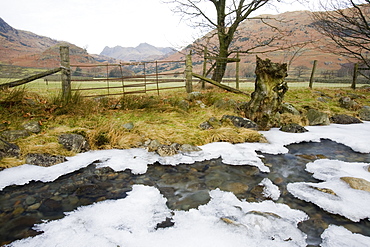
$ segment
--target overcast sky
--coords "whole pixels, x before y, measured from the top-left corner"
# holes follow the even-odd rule
[[[128,47],[134,47],[145,42],[158,47],[165,47],[170,46],[178,49],[187,45],[199,36],[199,32],[182,22],[180,16],[174,14],[168,5],[159,0],[0,0],[0,17],[14,28],[28,31],[62,41],[66,41],[87,49],[89,53],[99,54],[105,46],[113,47],[117,45]],[[301,4],[293,4],[279,5],[278,12],[282,12],[305,9]],[[276,10],[270,8],[259,11],[259,13],[276,13]]]

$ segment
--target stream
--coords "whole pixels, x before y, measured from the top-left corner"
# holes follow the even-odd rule
[[[90,205],[96,202],[112,199],[125,198],[134,184],[142,184],[156,187],[167,199],[167,206],[173,210],[188,210],[207,203],[210,199],[209,191],[218,188],[225,191],[231,191],[240,199],[244,199],[249,202],[259,202],[266,199],[262,193],[263,187],[259,184],[264,178],[268,178],[281,190],[281,195],[277,202],[288,204],[291,208],[301,210],[308,214],[309,220],[299,223],[299,229],[307,233],[307,246],[319,246],[321,242],[320,234],[331,224],[340,225],[353,232],[370,236],[370,220],[353,222],[339,215],[330,214],[313,204],[294,198],[286,189],[288,183],[299,182],[320,182],[311,176],[305,169],[307,163],[319,159],[334,159],[349,162],[361,162],[370,163],[370,154],[364,154],[355,152],[346,146],[323,138],[320,142],[306,142],[288,145],[289,152],[285,154],[275,155],[261,153],[263,162],[270,167],[270,173],[263,173],[253,166],[236,166],[223,164],[221,159],[215,159],[192,164],[172,166],[162,165],[158,163],[148,166],[148,170],[145,174],[135,175],[128,170],[117,172],[107,166],[97,170],[96,166],[104,161],[97,160],[88,166],[74,172],[61,176],[53,182],[46,183],[37,181],[32,181],[25,185],[15,185],[9,186],[0,191],[0,245],[8,244],[15,240],[37,235],[39,233],[32,229],[34,225],[46,221],[59,219],[64,217],[64,212],[72,211],[81,206]],[[174,223],[168,222],[158,227],[171,227]]]

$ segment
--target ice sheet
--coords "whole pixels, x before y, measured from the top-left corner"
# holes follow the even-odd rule
[[[166,206],[166,200],[156,188],[142,185],[134,185],[132,190],[126,198],[113,201],[105,201],[82,207],[68,214],[62,219],[41,224],[36,227],[40,231],[44,231],[41,235],[13,242],[10,246],[18,247],[25,246],[47,247],[52,246],[67,246],[74,247],[95,246],[114,247],[118,246],[133,247],[174,246],[179,247],[200,246],[204,247],[247,246],[305,246],[305,235],[296,227],[299,222],[307,219],[307,215],[301,211],[291,209],[286,205],[267,201],[260,203],[251,203],[240,201],[232,193],[215,190],[211,192],[211,199],[208,204],[188,211],[177,211],[171,212]],[[156,225],[171,216],[175,226],[156,230]]]
[[[370,245],[370,237],[367,237],[360,234],[355,234],[351,232],[343,227],[340,226],[330,225],[324,232],[321,236],[323,240],[323,241],[321,245],[323,247],[336,247],[340,246],[353,247],[369,247]]]
[[[314,203],[328,212],[341,215],[353,221],[358,221],[366,218],[370,218],[370,212],[369,208],[370,202],[370,192],[362,190],[353,189],[346,183],[339,178],[344,177],[351,177],[364,179],[370,182],[370,172],[367,171],[369,164],[365,163],[355,163],[324,159],[325,160],[317,160],[312,163],[308,163],[306,170],[313,173],[313,177],[325,181],[318,183],[310,183],[304,182],[288,184],[287,189],[291,193],[297,198]],[[316,188],[322,188],[320,190]]]

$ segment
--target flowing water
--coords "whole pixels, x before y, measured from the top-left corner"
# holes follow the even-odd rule
[[[370,236],[370,221],[364,220],[356,223],[338,215],[329,214],[313,204],[294,198],[286,189],[287,183],[298,182],[320,182],[305,171],[305,165],[309,162],[323,158],[335,159],[350,162],[363,162],[370,163],[370,154],[360,154],[343,145],[327,140],[323,140],[319,143],[304,143],[288,145],[289,153],[278,155],[262,154],[264,163],[270,167],[271,173],[262,173],[254,166],[233,166],[223,164],[221,158],[187,165],[167,166],[155,164],[149,166],[147,173],[140,175],[132,175],[130,171],[116,172],[108,167],[96,169],[96,165],[102,162],[98,160],[87,167],[69,174],[63,175],[53,182],[46,183],[33,181],[25,185],[19,186],[9,186],[0,191],[0,246],[18,239],[40,234],[32,229],[33,226],[46,220],[54,220],[64,217],[64,212],[71,211],[80,206],[89,205],[95,202],[111,199],[125,198],[134,184],[143,184],[157,187],[167,199],[167,204],[170,209],[187,210],[209,202],[209,191],[218,188],[222,190],[233,192],[239,199],[244,199],[250,202],[255,202],[266,200],[262,194],[263,187],[258,185],[263,178],[269,178],[274,184],[278,185],[281,192],[278,202],[287,204],[292,208],[301,210],[307,213],[310,219],[299,224],[299,228],[308,235],[307,245],[318,246],[321,242],[320,234],[331,224],[340,225],[354,232]],[[169,227],[174,223],[168,222],[160,227]]]

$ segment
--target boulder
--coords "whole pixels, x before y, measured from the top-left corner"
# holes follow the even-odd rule
[[[308,132],[308,130],[302,126],[298,124],[292,123],[284,125],[280,129],[280,131],[292,133],[301,133]]]
[[[0,133],[0,134],[5,140],[10,142],[13,141],[14,141],[20,138],[24,138],[30,136],[31,131],[30,133],[28,130],[22,129],[24,130],[7,130]]]
[[[148,146],[148,148],[147,146],[149,152],[154,152],[158,150],[158,149],[161,145],[161,143],[157,140],[151,140]]]
[[[339,100],[340,107],[350,110],[358,110],[360,107],[358,103],[350,98],[351,97],[341,97]]]
[[[370,106],[364,106],[360,109],[359,114],[359,116],[361,120],[368,121],[370,121]]]
[[[18,157],[20,154],[20,149],[16,144],[10,143],[0,138],[0,159],[6,157]]]
[[[192,92],[187,95],[187,100],[192,101],[198,100],[202,98],[203,96],[204,95],[200,92]]]
[[[289,113],[295,115],[300,115],[300,112],[292,105],[288,103],[283,103],[281,106],[281,113]]]
[[[330,123],[330,122],[329,118],[327,114],[316,110],[314,109],[310,109],[309,111],[308,109],[307,115],[306,115],[309,122],[309,125],[313,126],[318,125],[329,125]]]
[[[335,115],[330,118],[331,122],[338,124],[346,124],[363,123],[359,119],[348,115],[342,114],[339,114]]]
[[[84,136],[77,134],[63,134],[59,136],[58,141],[58,142],[64,146],[64,148],[70,151],[81,153],[79,152],[85,152],[90,150],[90,146],[88,142],[85,138]]]
[[[204,130],[211,129],[214,127],[207,121],[204,122],[199,125],[200,128]]]
[[[177,149],[175,147],[166,145],[160,145],[157,149],[156,151],[159,155],[163,157],[164,156],[172,156],[178,153]]]
[[[48,153],[30,153],[26,155],[26,163],[28,164],[40,166],[44,167],[48,167],[56,164],[61,163],[66,161],[66,158],[63,156],[47,154]]]
[[[28,122],[22,125],[22,128],[30,132],[35,133],[36,133],[36,134],[41,132],[41,127],[38,121],[31,121],[29,122]]]
[[[178,149],[179,151],[187,153],[198,151],[201,151],[202,149],[196,146],[188,144],[185,144],[181,145]]]
[[[131,122],[127,123],[126,123],[122,125],[123,128],[127,130],[132,130],[134,128],[134,124]]]
[[[229,119],[233,124],[233,125],[237,127],[241,127],[251,129],[256,129],[258,128],[257,124],[253,121],[247,118],[238,117],[238,116],[225,115],[221,117],[221,122],[225,121]]]

